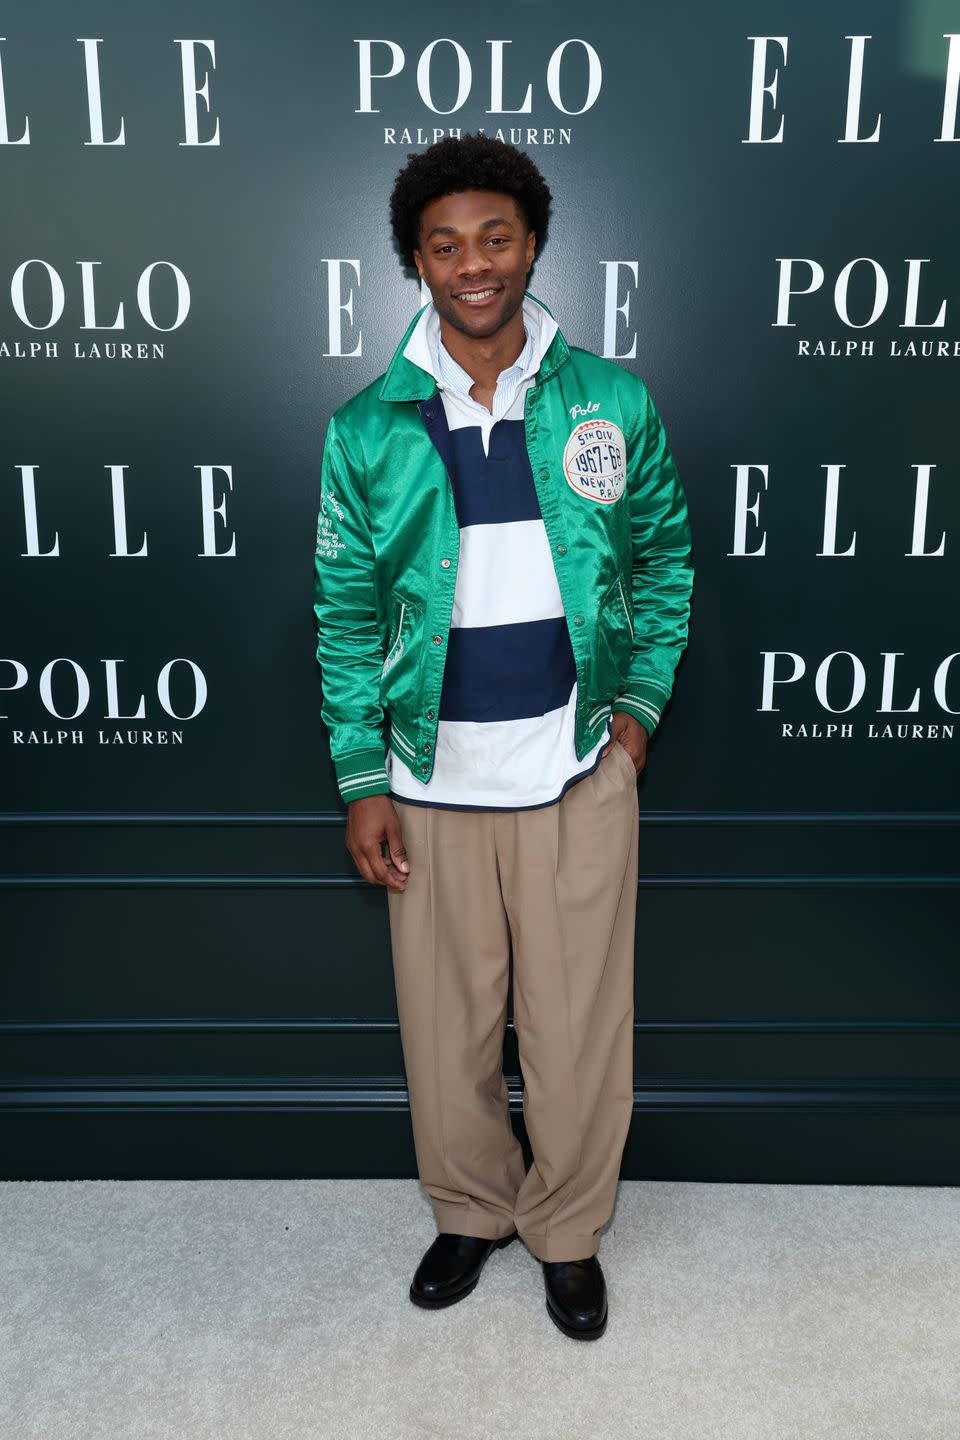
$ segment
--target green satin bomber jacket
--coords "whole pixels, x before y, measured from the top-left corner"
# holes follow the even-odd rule
[[[443,404],[434,378],[402,353],[422,310],[412,319],[385,373],[335,410],[324,441],[315,564],[314,605],[323,696],[320,708],[343,801],[389,792],[384,746],[390,745],[425,784],[432,774],[442,682],[458,567],[459,529],[448,471],[427,430],[422,407]],[[566,617],[577,673],[575,751],[579,760],[595,745],[612,710],[628,711],[652,734],[671,693],[676,666],[686,644],[693,576],[687,503],[661,420],[643,381],[615,362],[568,343],[557,329],[525,398],[524,421],[527,450]]]

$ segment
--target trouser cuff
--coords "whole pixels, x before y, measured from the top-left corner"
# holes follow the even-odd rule
[[[589,1258],[597,1253],[599,1246],[599,1237],[593,1234],[579,1235],[575,1234],[543,1236],[521,1232],[521,1238],[528,1249],[538,1260],[551,1262],[576,1260]]]
[[[512,1233],[516,1228],[510,1216],[500,1216],[465,1205],[449,1205],[431,1202],[438,1232],[468,1235],[480,1238],[498,1239]]]

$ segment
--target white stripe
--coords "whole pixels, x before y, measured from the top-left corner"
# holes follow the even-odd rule
[[[623,696],[622,699],[636,708],[642,709],[656,718],[660,719],[660,713],[651,705],[637,697],[627,696]]]
[[[490,432],[497,419],[520,421],[524,419],[526,393],[534,383],[534,375],[527,375],[517,383],[509,404],[493,414],[469,396],[464,396],[445,385],[441,391],[448,427],[450,432],[469,427],[480,429],[482,447],[485,456],[489,455]]]
[[[511,808],[542,804],[555,800],[572,776],[590,770],[609,735],[608,729],[581,761],[575,757],[576,684],[566,705],[544,715],[517,720],[484,723],[440,721],[438,727],[434,769],[427,784],[422,783],[392,751],[388,757],[391,791],[411,799],[443,804]]]
[[[385,769],[361,772],[339,782],[339,787],[342,791],[367,784],[374,780],[387,779],[387,774]]]
[[[629,702],[634,708],[640,709],[656,723],[659,721],[659,715],[650,707],[639,701],[634,700]]]
[[[488,525],[470,525],[460,530],[460,554],[451,623],[455,627],[489,626],[563,617],[564,611],[544,522],[539,519]]]
[[[659,720],[661,716],[661,712],[654,707],[650,702],[630,694],[625,694],[618,698],[625,700],[648,710],[655,718]]]
[[[396,727],[393,727],[391,735],[391,742],[400,748],[406,750],[411,757],[416,757],[416,750],[412,743],[403,736]]]

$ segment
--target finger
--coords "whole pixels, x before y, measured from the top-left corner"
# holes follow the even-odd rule
[[[371,868],[374,883],[381,884],[394,889],[403,889],[405,885],[405,876],[400,876],[393,867],[388,865],[380,851],[381,840],[373,843],[366,849],[365,853]]]
[[[397,868],[389,854],[385,854],[383,857],[384,864],[386,871],[405,885],[409,877],[408,873],[401,871]]]
[[[398,821],[386,823],[386,839],[389,851],[389,858],[398,870],[405,873],[409,871],[409,862],[404,845],[400,826]]]

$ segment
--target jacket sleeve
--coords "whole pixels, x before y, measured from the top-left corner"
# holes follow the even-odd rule
[[[321,465],[321,491],[316,540],[314,602],[318,638],[316,656],[321,668],[322,694],[321,717],[327,729],[339,790],[344,801],[389,791],[383,736],[384,712],[378,696],[384,655],[377,622],[374,582],[374,552],[362,471],[347,451],[335,416],[328,424]]]
[[[671,694],[676,667],[687,642],[693,575],[690,528],[686,500],[660,416],[642,380],[635,433],[627,438],[627,485],[630,508],[633,553],[632,576],[633,647],[629,672],[622,694],[613,701],[613,709],[629,712],[652,734]]]

